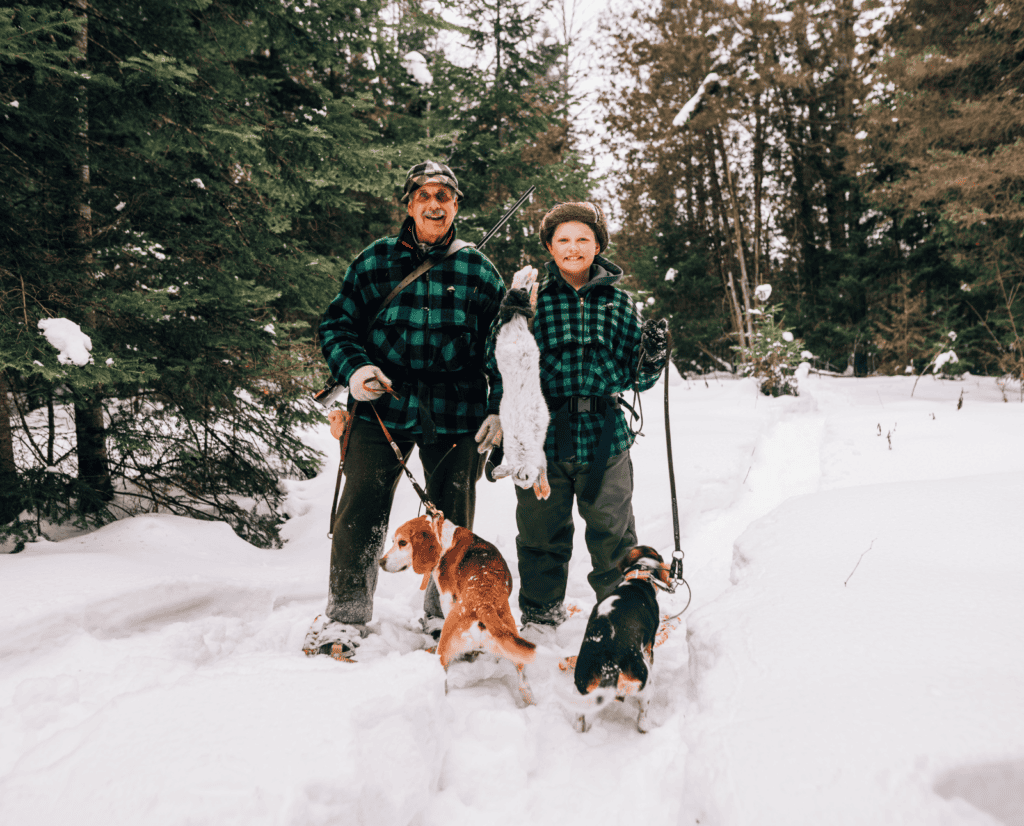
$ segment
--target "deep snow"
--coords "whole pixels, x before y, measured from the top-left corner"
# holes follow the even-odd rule
[[[575,733],[559,701],[572,685],[556,661],[577,648],[592,600],[585,578],[590,566],[580,530],[568,590],[582,611],[563,626],[529,670],[538,705],[518,709],[505,668],[483,660],[452,667],[447,697],[442,670],[418,632],[419,576],[381,574],[372,635],[355,665],[301,655],[302,635],[324,605],[329,548],[326,532],[338,450],[323,425],[308,436],[329,458],[314,481],[289,481],[284,549],[256,550],[222,525],[157,514],[125,520],[90,534],[31,544],[21,554],[0,557],[0,824],[60,824],[332,824],[385,826],[676,824],[1024,824],[1024,548],[1019,525],[1024,486],[1024,405],[990,379],[944,380],[904,378],[805,377],[800,398],[763,398],[749,380],[684,380],[674,373],[670,397],[682,543],[694,599],[681,627],[656,651],[654,731],[640,735],[631,709],[616,705],[585,734]],[[644,435],[633,450],[639,540],[671,554],[673,535],[664,435],[663,382],[644,395]],[[479,484],[477,532],[496,543],[514,567],[514,496],[510,480]],[[402,481],[393,526],[417,513],[416,493]]]

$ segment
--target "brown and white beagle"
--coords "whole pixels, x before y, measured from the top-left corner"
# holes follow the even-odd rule
[[[533,696],[522,667],[535,659],[535,645],[519,636],[509,605],[512,583],[509,567],[496,547],[463,527],[457,526],[439,514],[435,517],[424,515],[406,522],[396,530],[394,543],[380,561],[381,569],[396,573],[410,567],[424,578],[420,589],[425,589],[431,576],[437,586],[445,619],[437,649],[441,663],[446,670],[451,662],[462,654],[481,650],[511,661],[517,668],[519,690],[525,704],[533,704]]]

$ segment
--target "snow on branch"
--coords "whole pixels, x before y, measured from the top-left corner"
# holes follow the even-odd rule
[[[683,107],[675,117],[672,123],[673,127],[680,127],[686,124],[702,101],[708,87],[715,83],[719,83],[721,79],[717,73],[711,72],[705,77],[697,91]]]
[[[84,366],[92,362],[91,354],[92,344],[90,337],[83,332],[77,323],[64,318],[39,319],[38,327],[51,345],[59,351],[58,360],[59,364],[73,364],[79,366]]]
[[[415,83],[426,88],[432,85],[433,79],[432,75],[427,66],[426,58],[419,51],[411,51],[405,55],[401,62],[402,67],[407,71]]]

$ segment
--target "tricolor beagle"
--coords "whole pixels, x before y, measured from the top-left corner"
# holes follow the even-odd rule
[[[467,652],[483,650],[511,661],[517,668],[519,690],[526,705],[533,703],[532,693],[522,668],[535,657],[535,645],[520,637],[509,606],[512,578],[507,563],[494,545],[439,515],[435,518],[425,515],[404,523],[395,531],[395,542],[379,562],[384,571],[397,572],[410,568],[424,577],[421,588],[425,589],[431,575],[437,586],[445,619],[437,649],[441,663],[446,670],[453,659]]]
[[[596,605],[591,613],[574,671],[575,686],[581,698],[584,711],[575,718],[575,727],[580,731],[587,731],[586,712],[597,713],[612,701],[634,696],[639,705],[637,727],[640,732],[648,731],[647,714],[649,699],[645,690],[649,688],[655,639],[659,626],[659,612],[655,584],[671,585],[670,573],[661,556],[650,546],[638,546],[630,550],[620,566],[625,578],[614,592]]]

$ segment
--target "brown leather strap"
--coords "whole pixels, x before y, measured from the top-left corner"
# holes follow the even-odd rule
[[[333,529],[337,513],[338,500],[343,472],[344,464],[348,449],[349,441],[355,418],[354,415],[359,401],[355,401],[349,415],[344,434],[340,444],[340,457],[335,489],[333,498],[329,529],[328,534],[328,538],[333,539]]]
[[[381,304],[378,310],[377,315],[404,289],[436,264],[440,263],[460,250],[473,244],[457,239],[450,244],[444,256],[438,259],[424,261],[399,283],[388,295]]]

